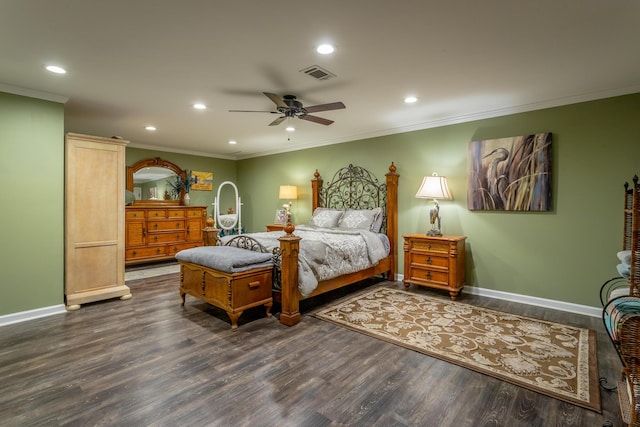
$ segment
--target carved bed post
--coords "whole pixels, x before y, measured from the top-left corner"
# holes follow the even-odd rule
[[[312,213],[316,208],[320,206],[320,190],[322,187],[323,182],[318,171],[317,168],[314,174],[314,178],[311,180],[312,186]]]
[[[299,309],[298,272],[298,264],[299,242],[301,238],[292,234],[288,234],[278,239],[280,241],[281,263],[281,291],[282,295],[281,300],[281,305],[280,322],[285,325],[289,326],[293,326],[301,321],[301,315]]]
[[[396,167],[393,162],[389,167],[389,171],[386,175],[387,197],[387,235],[389,239],[392,258],[388,280],[395,281],[397,260],[397,243],[398,221],[397,210],[398,212],[398,187],[399,175],[396,171]]]

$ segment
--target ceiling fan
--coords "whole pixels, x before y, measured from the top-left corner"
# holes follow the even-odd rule
[[[324,125],[330,125],[335,121],[308,114],[319,112],[346,108],[342,102],[336,102],[305,107],[304,108],[302,102],[298,101],[294,95],[284,95],[282,98],[273,93],[263,92],[263,94],[276,104],[276,111],[235,110],[228,110],[231,112],[264,112],[274,114],[283,114],[268,125],[275,126],[280,124],[286,119],[290,117],[296,117],[300,119],[305,120]]]

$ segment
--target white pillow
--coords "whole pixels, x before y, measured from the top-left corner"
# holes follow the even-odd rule
[[[376,208],[372,209],[365,209],[359,210],[347,209],[338,222],[338,228],[349,229],[358,229],[371,231],[376,221],[381,215],[382,211],[381,208]]]
[[[309,223],[310,225],[325,228],[337,228],[340,220],[345,211],[343,210],[324,208],[316,208],[313,213]]]

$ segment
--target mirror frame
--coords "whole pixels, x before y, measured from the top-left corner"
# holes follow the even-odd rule
[[[135,164],[126,168],[126,190],[133,192],[134,184],[133,176],[136,171],[149,167],[163,167],[171,170],[184,180],[186,176],[186,172],[175,164],[169,161],[158,158],[147,159],[136,162]],[[133,206],[148,205],[152,206],[163,205],[184,205],[184,190],[181,190],[179,200],[133,200]]]

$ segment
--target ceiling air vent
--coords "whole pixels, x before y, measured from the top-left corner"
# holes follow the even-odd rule
[[[314,65],[301,70],[300,71],[318,80],[327,80],[337,76],[336,75],[325,69],[317,65]]]

